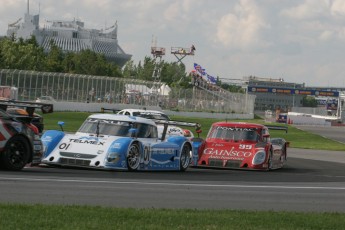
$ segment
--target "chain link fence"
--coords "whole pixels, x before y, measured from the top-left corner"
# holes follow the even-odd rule
[[[171,88],[161,82],[155,82],[124,78],[61,73],[42,72],[4,69],[0,69],[0,85],[15,87],[18,89],[18,100],[30,101],[34,101],[43,96],[49,96],[57,101],[95,103],[124,104],[133,104],[143,106],[159,106],[163,109],[186,111],[196,111],[226,113],[253,114],[254,108],[255,96],[247,94],[224,92],[219,92],[205,89],[194,86],[189,89],[175,88]]]

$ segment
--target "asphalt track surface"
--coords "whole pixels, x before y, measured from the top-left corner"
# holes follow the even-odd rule
[[[288,153],[288,163],[283,169],[267,172],[236,170],[229,170],[190,168],[185,172],[142,172],[108,171],[62,168],[40,167],[28,167],[19,172],[0,171],[0,203],[26,203],[95,205],[100,206],[142,208],[171,208],[210,209],[261,210],[316,212],[345,212],[345,152],[295,149],[289,148]],[[298,128],[321,135],[345,143],[344,127],[317,127],[299,126]]]
[[[28,167],[19,172],[0,171],[0,203],[23,203],[68,204],[140,208],[171,208],[210,209],[261,210],[316,212],[345,212],[345,152],[316,151],[295,149],[289,149],[288,164],[282,169],[266,172],[254,171],[189,168],[186,172],[144,172],[108,171],[62,168],[38,167]],[[327,161],[318,158],[325,155],[329,155]]]
[[[335,140],[339,142],[345,143],[345,126],[332,126],[328,127],[320,126],[295,126],[295,127],[300,129],[306,131],[320,135],[329,139]]]

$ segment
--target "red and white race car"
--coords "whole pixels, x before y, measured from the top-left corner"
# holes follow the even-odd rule
[[[34,109],[41,109],[42,113],[48,113],[53,112],[53,105],[51,104],[37,103],[21,101],[7,100],[0,100],[0,169],[13,170],[21,170],[26,164],[31,163],[31,165],[38,165],[41,161],[43,154],[43,148],[39,133],[39,128],[35,126],[32,122],[34,115]],[[14,114],[6,113],[8,109],[18,109],[23,108],[25,114]]]
[[[261,124],[257,124],[240,122],[216,122],[211,127],[205,141],[203,141],[199,147],[198,154],[199,154],[197,164],[195,166],[244,169],[267,170],[282,168],[287,159],[287,148],[289,144],[284,138],[271,138],[268,129],[278,129],[287,131],[287,127],[275,126],[266,126]]]

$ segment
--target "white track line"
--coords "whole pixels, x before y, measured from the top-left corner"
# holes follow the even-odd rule
[[[208,187],[239,188],[264,188],[273,189],[271,188],[278,189],[314,189],[335,190],[345,190],[345,187],[332,187],[310,186],[289,186],[255,185],[231,185],[209,184],[204,184],[182,183],[177,183],[155,182],[151,182],[129,181],[107,181],[103,180],[103,181],[88,180],[66,179],[56,179],[50,178],[52,179],[38,178],[16,178],[0,177],[0,180],[7,181],[25,181],[48,182],[57,182],[80,183],[93,183],[98,184],[96,183],[113,184],[127,184],[150,185],[155,185],[174,186],[178,186],[201,187]]]

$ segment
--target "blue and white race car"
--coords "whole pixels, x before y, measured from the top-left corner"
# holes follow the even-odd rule
[[[156,122],[145,118],[131,116],[112,114],[94,114],[87,118],[75,134],[66,134],[65,132],[56,130],[49,130],[44,133],[42,137],[42,141],[45,149],[42,163],[49,165],[80,167],[86,167],[99,169],[122,170],[136,171],[139,170],[170,170],[185,171],[190,164],[192,155],[198,155],[197,150],[193,150],[193,145],[187,137],[181,136],[174,136],[165,138],[167,127],[172,121],[162,121],[166,127],[162,137],[158,137],[157,125]],[[194,123],[180,122],[184,126],[196,126],[199,124]]]

